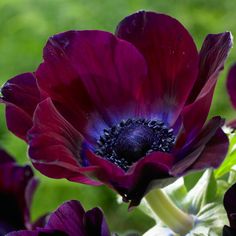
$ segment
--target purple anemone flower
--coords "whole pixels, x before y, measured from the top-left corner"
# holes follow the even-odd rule
[[[67,178],[68,180],[92,185],[106,184],[123,196],[124,201],[130,201],[133,206],[138,205],[143,196],[154,187],[163,187],[178,177],[192,171],[219,166],[225,157],[228,147],[228,140],[221,127],[224,122],[220,117],[215,117],[206,122],[219,72],[223,68],[225,60],[232,45],[231,33],[211,34],[207,36],[199,53],[191,36],[185,28],[176,20],[167,15],[142,11],[127,17],[117,27],[116,34],[96,30],[70,31],[58,34],[49,38],[43,52],[43,62],[34,73],[21,74],[9,80],[2,88],[2,102],[6,104],[6,117],[9,130],[29,144],[29,155],[35,168],[45,175],[54,178]]]
[[[22,167],[17,165],[12,157],[7,154],[4,150],[0,150],[0,236],[2,236],[9,232],[16,230],[25,229],[31,229],[32,225],[30,221],[30,213],[29,211],[31,204],[32,197],[38,183],[36,179],[34,178],[32,170],[29,166]]]
[[[235,236],[236,234],[236,200],[235,202],[236,196],[236,184],[232,185],[227,191],[224,196],[224,200],[223,201],[225,209],[227,213],[230,225],[230,227],[225,225],[223,229],[223,236]]]
[[[236,108],[236,64],[234,64],[230,69],[227,78],[227,87],[228,93],[230,97],[231,102],[235,110]],[[233,120],[228,122],[228,125],[234,129],[236,129],[236,119]]]
[[[63,204],[53,213],[49,217],[47,222],[43,228],[38,227],[34,230],[24,230],[12,232],[6,235],[9,236],[40,236],[42,235],[57,236],[111,236],[110,232],[105,219],[102,212],[99,208],[94,208],[86,212],[85,211],[79,201],[72,200]]]

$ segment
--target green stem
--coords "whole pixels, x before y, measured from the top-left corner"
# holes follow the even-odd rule
[[[154,213],[159,217],[162,222],[168,226],[171,230],[180,235],[185,235],[192,229],[194,224],[194,220],[192,216],[184,212],[177,207],[176,206],[166,194],[160,189],[155,189],[146,195],[146,200],[148,204]]]

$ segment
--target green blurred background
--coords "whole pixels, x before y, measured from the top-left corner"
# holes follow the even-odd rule
[[[176,18],[186,26],[193,36],[199,49],[205,36],[209,33],[217,33],[225,31],[230,31],[236,36],[236,22],[235,18],[236,6],[235,1],[229,0],[219,1],[213,0],[191,0],[187,1],[179,0],[158,0],[102,0],[0,0],[0,80],[1,84],[15,75],[23,72],[34,71],[42,59],[42,49],[48,37],[56,33],[72,29],[98,29],[113,32],[118,22],[126,16],[141,9],[156,11],[168,14]],[[110,190],[104,187],[92,187],[79,184],[71,183],[65,180],[55,180],[44,177],[39,173],[35,171],[41,180],[41,183],[35,195],[32,210],[32,217],[34,219],[46,212],[52,211],[60,204],[66,200],[71,199],[79,199],[85,207],[87,209],[97,206],[102,207],[108,220],[111,230],[116,232],[123,233],[128,229],[132,229],[138,232],[143,233],[155,223],[138,209],[128,212],[126,204],[118,204],[116,195]],[[233,48],[230,55],[217,87],[210,116],[219,114],[229,119],[236,117],[236,113],[231,108],[225,88],[225,79],[228,68],[236,59],[236,50]],[[25,143],[15,137],[7,131],[4,116],[4,106],[0,106],[0,145],[6,149],[22,164],[28,162],[26,153],[28,148]]]

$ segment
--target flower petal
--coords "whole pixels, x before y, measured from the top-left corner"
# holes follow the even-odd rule
[[[7,234],[7,236],[41,236],[43,235],[54,236],[110,236],[111,235],[107,226],[106,221],[101,210],[97,208],[95,208],[87,212],[85,212],[82,206],[79,201],[74,200],[66,202],[59,207],[56,211],[51,214],[45,227],[43,228],[38,227],[34,230],[23,230]]]
[[[74,200],[69,201],[63,204],[53,213],[52,213],[46,226],[45,227],[46,229],[57,230],[67,233],[67,234],[72,236],[74,235],[78,235],[85,236],[86,234],[84,225],[83,220],[85,212],[83,208],[79,202]]]
[[[34,125],[28,134],[29,144],[29,155],[35,168],[36,168],[45,175],[54,178],[68,178],[75,177],[80,180],[80,182],[89,184],[95,184],[94,181],[88,179],[80,173],[80,167],[86,164],[86,160],[83,159],[81,155],[81,146],[83,138],[79,132],[58,113],[50,98],[47,98],[38,105],[35,112],[33,120]]]
[[[84,236],[94,236],[92,235],[101,236],[110,236],[110,232],[105,219],[101,210],[97,208],[94,208],[86,213],[83,208],[79,202],[75,200],[72,200],[65,203],[56,210],[50,217],[48,224],[46,225],[46,229],[55,229],[67,233],[68,235],[75,236],[79,235]]]
[[[22,167],[18,166],[13,162],[8,162],[6,163],[1,163],[0,166],[0,212],[1,232],[5,230],[5,234],[6,233],[13,230],[25,229],[24,228],[30,225],[30,215],[29,210],[31,203],[31,199],[34,191],[37,185],[37,180],[33,178],[33,174],[32,169],[28,166]]]
[[[100,236],[110,236],[111,234],[102,211],[98,208],[93,208],[93,209],[86,212],[84,218],[84,222],[87,235],[88,236],[95,236],[93,235]]]
[[[2,164],[11,162],[15,162],[15,161],[5,150],[1,149],[0,150],[0,166]]]
[[[39,96],[39,92],[34,75],[31,73],[26,73],[17,76],[7,81],[4,85],[1,90],[2,96],[1,102],[6,103],[6,117],[8,129],[14,133],[17,136],[25,140],[26,142],[26,134],[28,130],[32,127],[32,119],[33,113],[40,98]]]
[[[199,71],[198,78],[195,83],[191,93],[188,100],[188,103],[192,103],[197,97],[208,80],[212,77],[213,77],[217,78],[220,71],[223,70],[225,61],[227,57],[232,46],[232,36],[230,32],[223,32],[225,33],[215,34],[209,34],[205,39],[202,46],[200,53]]]
[[[186,29],[176,20],[166,15],[150,12],[141,11],[125,18],[118,26],[116,32],[117,36],[130,42],[137,47],[147,61],[149,77],[145,85],[146,90],[144,91],[143,100],[149,111],[146,112],[157,113],[168,123],[173,124],[178,117],[181,110],[184,105],[189,94],[196,79],[198,70],[198,53],[192,38]]]
[[[93,172],[93,176],[95,176],[101,181],[118,192],[122,196],[124,201],[131,201],[130,206],[135,206],[139,204],[143,196],[155,186],[162,187],[166,186],[166,184],[170,182],[170,177],[169,172],[174,161],[174,157],[167,153],[155,152],[150,154],[139,161],[133,166],[132,166],[128,172],[125,172],[120,168],[114,164],[96,155],[88,150],[86,153],[91,164],[95,165],[99,167],[96,171]]]
[[[223,228],[223,235],[221,236],[235,236],[236,234],[236,229],[231,228],[225,225]]]
[[[230,68],[227,78],[227,87],[228,93],[230,97],[231,102],[235,109],[236,109],[236,64],[235,64]]]
[[[198,79],[200,81],[195,83],[196,90],[196,94],[192,94],[189,99],[190,102],[197,96],[196,100],[191,104],[185,107],[182,113],[183,119],[183,125],[186,133],[192,134],[190,136],[195,136],[200,131],[206,120],[209,112],[212,100],[215,87],[220,70],[222,70],[226,58],[232,45],[232,37],[230,33],[222,33],[224,34],[210,35],[205,39],[203,47],[201,51],[201,59],[200,66],[201,70]],[[200,88],[202,90],[199,92]],[[205,71],[203,68],[206,68]]]
[[[187,144],[176,154],[178,162],[172,167],[171,174],[175,176],[180,176],[190,171],[200,170],[205,169],[210,167],[217,168],[223,161],[227,153],[228,149],[229,142],[227,137],[224,133],[221,128],[223,121],[220,117],[215,117],[209,121],[201,131],[199,135],[191,142]]]
[[[44,61],[36,71],[36,75],[39,85],[52,99],[57,108],[69,122],[87,138],[90,138],[89,133],[92,137],[106,124],[111,125],[114,120],[134,113],[137,105],[136,98],[146,74],[146,67],[145,62],[142,56],[133,45],[117,38],[108,32],[98,31],[70,31],[53,36],[49,39],[44,49]]]
[[[223,201],[225,210],[226,210],[230,224],[230,226],[236,230],[236,200],[235,202],[236,196],[236,184],[234,184],[228,189],[224,196],[224,200]]]
[[[23,230],[11,232],[6,235],[7,236],[69,236],[69,235],[63,232],[55,230],[37,229],[39,230]]]

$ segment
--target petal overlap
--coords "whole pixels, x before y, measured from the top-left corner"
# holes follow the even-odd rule
[[[30,210],[32,199],[33,194],[37,186],[38,180],[34,178],[32,169],[28,166],[22,167],[16,164],[13,158],[3,150],[1,150],[1,155],[3,152],[4,156],[0,156],[0,204],[0,233],[5,234],[11,231],[16,230],[23,229],[31,227]]]
[[[102,129],[96,126],[95,119],[100,120],[99,124],[105,126],[106,124],[111,125],[119,119],[122,119],[130,113],[133,115],[137,110],[137,98],[142,82],[145,78],[146,74],[146,65],[143,57],[134,46],[124,41],[117,38],[108,32],[96,31],[70,31],[50,37],[44,49],[44,61],[36,71],[36,75],[40,88],[44,90],[52,99],[55,103],[57,107],[67,120],[85,136],[90,139],[89,133],[91,132],[96,135],[97,130]]]
[[[30,143],[29,154],[32,159],[33,165],[43,173],[49,177],[58,178],[70,178],[75,177],[80,180],[80,182],[95,184],[92,180],[90,181],[79,172],[81,166],[83,166],[84,162],[83,158],[81,156],[81,143],[83,142],[83,138],[81,134],[67,121],[59,114],[52,102],[50,98],[43,101],[38,105],[34,115],[34,125],[28,134],[29,138],[29,145]]]
[[[1,101],[6,104],[6,113],[7,123],[9,130],[19,137],[27,141],[27,131],[31,128],[32,124],[32,119],[33,113],[40,99],[39,91],[33,73],[24,73],[13,78],[7,81],[1,89],[2,96]]]
[[[212,34],[207,36],[203,44],[200,54],[200,61],[198,78],[195,84],[191,94],[188,99],[189,105],[185,106],[182,112],[183,124],[185,131],[193,136],[197,134],[204,124],[207,118],[210,108],[213,96],[219,73],[223,69],[225,61],[227,57],[232,46],[232,36],[230,32],[218,34]]]
[[[148,68],[148,79],[144,85],[144,93],[142,96],[143,101],[146,106],[147,112],[157,114],[164,119],[167,123],[172,124],[176,121],[180,112],[186,101],[187,97],[190,92],[197,77],[198,69],[198,53],[194,42],[191,36],[185,28],[176,20],[167,15],[150,12],[141,11],[127,17],[122,21],[119,24],[116,31],[116,35],[121,38],[130,42],[137,47],[144,57],[147,62]]]
[[[70,201],[66,202],[60,206],[57,210],[50,215],[48,221],[44,227],[39,227],[34,230],[28,230],[11,232],[6,236],[38,236],[42,235],[55,236],[95,236],[93,235],[100,236],[111,236],[110,232],[102,211],[98,208],[94,208],[86,213],[79,201],[73,200]]]

